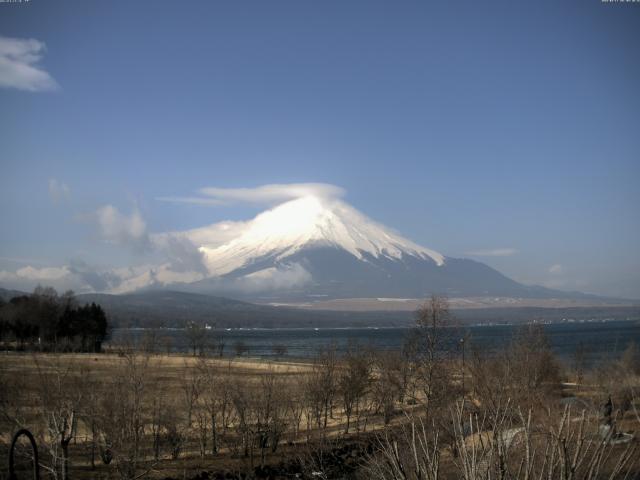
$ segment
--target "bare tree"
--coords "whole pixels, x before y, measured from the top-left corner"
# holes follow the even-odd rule
[[[320,350],[314,360],[312,371],[306,376],[305,386],[308,405],[311,410],[308,415],[308,419],[314,418],[316,425],[324,431],[327,426],[337,389],[337,359],[335,346],[331,346]]]
[[[416,420],[407,425],[403,426],[398,436],[393,436],[385,431],[379,436],[376,454],[370,458],[365,467],[368,477],[377,480],[438,480],[445,477],[441,472],[440,458],[441,454],[437,429],[427,427],[423,420]]]
[[[361,403],[363,398],[367,393],[372,381],[370,355],[366,355],[363,351],[357,348],[352,348],[347,353],[344,359],[343,365],[339,368],[337,376],[337,388],[342,401],[343,410],[346,418],[345,434],[348,434],[353,414],[358,418]]]
[[[582,383],[587,364],[587,360],[590,352],[588,347],[584,343],[580,342],[577,346],[573,354],[572,363],[572,367],[575,378],[577,383]]]
[[[200,400],[209,417],[209,424],[211,435],[211,451],[214,455],[218,453],[219,447],[219,439],[220,435],[225,435],[229,427],[230,419],[232,413],[231,386],[230,375],[228,371],[220,369],[216,363],[207,359],[201,359],[198,367],[201,373],[203,382],[201,390]]]
[[[209,439],[210,419],[211,418],[208,411],[204,407],[199,406],[196,410],[196,424],[199,452],[201,458],[205,457],[207,453],[207,448]]]
[[[142,476],[139,472],[143,460],[142,449],[145,427],[145,402],[149,394],[149,357],[134,352],[123,354],[120,364],[109,388],[109,394],[104,396],[101,400],[101,414],[99,424],[102,440],[103,459],[113,460],[116,468],[122,479],[129,480]]]
[[[160,459],[160,452],[163,441],[163,434],[165,422],[165,416],[168,408],[166,399],[164,394],[162,391],[158,391],[156,395],[153,396],[151,407],[151,422],[150,422],[152,441],[152,445],[154,460],[157,461]]]
[[[144,330],[142,341],[142,350],[149,354],[157,354],[160,340],[159,328],[152,327]]]
[[[395,404],[402,398],[403,380],[402,376],[403,370],[401,356],[393,352],[378,352],[375,357],[376,377],[373,387],[373,395],[376,406],[376,410],[382,412],[383,420],[385,425],[389,424],[395,410]]]
[[[286,407],[288,410],[288,417],[291,423],[293,438],[299,437],[302,420],[306,408],[305,393],[304,385],[297,382],[291,382],[287,387],[287,394],[285,398],[286,403]]]
[[[67,480],[69,473],[70,460],[69,455],[69,444],[75,436],[78,418],[78,413],[82,400],[82,391],[78,388],[79,378],[70,366],[62,366],[57,360],[48,364],[43,363],[34,355],[34,362],[37,368],[38,376],[38,389],[39,409],[44,418],[45,431],[41,438],[41,444],[47,447],[50,463],[42,466],[50,473],[53,478]]]
[[[187,428],[191,428],[192,424],[193,411],[197,403],[202,390],[203,386],[205,380],[200,369],[190,366],[185,360],[184,367],[184,373],[180,379],[180,383],[182,398],[182,409],[186,414],[186,424]]]
[[[257,440],[261,451],[261,465],[264,465],[266,449],[270,446],[272,452],[276,452],[279,442],[287,427],[287,411],[285,397],[286,386],[282,376],[278,374],[271,368],[260,376],[258,390],[255,396],[255,411],[256,425],[255,430],[258,436]]]
[[[511,409],[507,404],[493,419],[467,412],[462,401],[451,410],[451,418],[455,428],[455,440],[457,455],[452,458],[451,471],[446,475],[442,468],[441,443],[436,424],[428,426],[420,419],[413,419],[396,437],[386,433],[381,436],[377,454],[370,459],[367,468],[370,478],[378,480],[437,480],[447,478],[451,475],[464,480],[541,480],[545,479],[586,480],[626,478],[635,473],[638,464],[637,445],[630,442],[619,449],[611,440],[595,436],[596,426],[583,412],[575,416],[568,407],[553,415],[550,422],[534,424],[531,411],[525,414],[520,413],[515,418],[510,415]]]
[[[191,425],[185,425],[183,419],[180,414],[180,404],[178,403],[173,405],[169,404],[165,415],[163,415],[164,443],[166,443],[171,459],[175,460],[179,458],[183,450],[188,437],[188,434],[191,429]]]
[[[82,399],[79,411],[79,418],[90,435],[90,440],[89,456],[91,468],[94,471],[96,467],[96,455],[98,444],[98,422],[100,397],[105,394],[100,387],[100,382],[95,371],[88,367],[83,366],[80,371],[77,387],[81,392]]]
[[[623,353],[620,360],[621,366],[622,369],[632,375],[640,376],[640,350],[637,345],[632,341],[627,347]]]
[[[253,468],[254,450],[254,438],[256,423],[255,417],[256,411],[253,404],[254,397],[247,383],[238,378],[232,383],[231,398],[236,417],[235,428],[241,440],[242,446],[243,456],[249,458],[251,466]]]
[[[528,325],[518,329],[510,347],[507,351],[507,362],[512,364],[513,368],[511,379],[516,388],[520,390],[522,396],[529,398],[533,396],[538,398],[542,395],[548,394],[550,388],[554,388],[558,384],[560,368],[552,351],[549,342],[542,325]]]
[[[414,343],[415,365],[415,371],[421,392],[421,399],[428,415],[433,408],[442,406],[449,395],[451,390],[451,376],[448,362],[452,356],[451,352],[455,345],[455,341],[452,329],[453,318],[449,310],[449,303],[446,297],[438,295],[433,295],[415,312],[417,328],[414,334],[416,338]]]
[[[213,330],[212,326],[190,320],[185,327],[185,335],[190,349],[191,349],[194,356],[199,355],[205,355],[214,345]]]
[[[170,355],[172,351],[173,345],[173,340],[170,336],[166,335],[163,335],[159,340],[160,343],[165,352],[166,355]]]

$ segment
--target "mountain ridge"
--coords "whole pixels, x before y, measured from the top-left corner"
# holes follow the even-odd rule
[[[80,304],[95,302],[104,307],[112,327],[174,328],[184,327],[189,321],[224,328],[338,328],[390,327],[394,326],[407,327],[415,323],[414,310],[349,310],[345,309],[309,310],[295,307],[262,305],[232,299],[185,292],[165,290],[149,290],[128,294],[80,294],[76,296]],[[640,304],[622,306],[618,305],[583,306],[556,308],[548,308],[537,306],[521,307],[456,308],[455,300],[452,304],[452,312],[459,324],[470,324],[521,323],[533,321],[561,321],[565,319],[619,320],[640,318]],[[7,301],[13,296],[25,295],[25,292],[0,288],[0,297]]]

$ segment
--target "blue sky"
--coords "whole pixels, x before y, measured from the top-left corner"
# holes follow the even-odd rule
[[[149,263],[150,252],[123,247],[117,233],[95,228],[96,212],[110,204],[129,227],[139,219],[148,232],[185,230],[228,219],[243,220],[263,209],[264,205],[200,206],[159,201],[159,197],[188,196],[203,187],[240,188],[276,183],[322,182],[342,187],[350,204],[415,241],[450,256],[467,256],[483,261],[522,282],[640,299],[640,53],[640,3],[602,3],[598,0],[514,2],[510,1],[409,2],[279,1],[259,2],[33,1],[0,4],[0,200],[0,271],[11,273],[26,266],[39,269],[79,263],[97,269]],[[31,69],[15,71],[15,62],[27,64]]]

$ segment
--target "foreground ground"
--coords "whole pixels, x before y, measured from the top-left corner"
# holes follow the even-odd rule
[[[465,450],[483,447],[491,460],[498,432],[515,432],[522,437],[518,442],[540,448],[548,442],[546,430],[564,442],[562,428],[570,432],[569,439],[583,435],[586,442],[599,448],[598,425],[603,423],[602,407],[608,395],[613,395],[610,416],[617,432],[628,432],[628,444],[616,446],[611,459],[637,445],[634,431],[640,429],[639,377],[617,363],[601,371],[587,372],[577,368],[564,374],[552,369],[553,358],[543,357],[529,338],[525,350],[515,350],[502,360],[476,358],[463,368],[456,358],[431,364],[386,353],[357,351],[341,359],[329,350],[306,362],[241,358],[205,358],[183,355],[155,355],[123,351],[111,354],[0,353],[0,458],[5,459],[11,434],[21,426],[32,430],[38,442],[45,475],[58,479],[67,464],[72,479],[124,478],[190,479],[205,478],[402,478],[390,472],[372,469],[393,450],[385,449],[385,440],[393,437],[410,452],[412,443],[403,433],[403,428],[417,422],[429,422],[424,443],[433,442],[431,430],[440,432],[433,447],[439,451],[440,479],[458,478]],[[532,433],[525,436],[518,415],[531,415]],[[28,449],[20,448],[18,459],[22,469],[29,465]],[[1,461],[0,479],[7,478],[7,466]],[[585,427],[574,431],[582,416]],[[580,454],[586,457],[597,454],[588,450]],[[398,457],[392,463],[412,462]],[[66,451],[60,446],[68,440]]]

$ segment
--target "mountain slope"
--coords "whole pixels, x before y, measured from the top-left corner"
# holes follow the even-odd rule
[[[308,196],[287,202],[260,214],[247,223],[230,239],[218,245],[208,239],[201,229],[192,241],[197,242],[208,274],[204,279],[185,285],[170,285],[169,288],[198,293],[219,294],[254,300],[267,298],[288,299],[371,297],[407,297],[420,298],[433,293],[446,294],[450,296],[493,296],[539,298],[576,296],[581,294],[561,292],[519,284],[486,265],[472,260],[451,258],[415,243],[372,220],[340,200],[329,200]]]
[[[562,292],[535,286],[526,286],[512,280],[486,265],[472,260],[446,257],[442,265],[411,255],[404,255],[397,259],[381,256],[377,258],[364,252],[361,260],[340,248],[315,245],[309,245],[281,259],[269,255],[252,261],[228,274],[199,281],[185,287],[187,291],[203,293],[217,292],[247,299],[265,298],[293,300],[308,298],[368,298],[383,297],[422,298],[432,293],[445,294],[452,297],[482,297],[487,296],[540,298],[587,297],[579,293]],[[288,274],[293,278],[291,282],[285,281]]]
[[[104,307],[112,327],[183,327],[188,322],[204,323],[222,328],[272,328],[337,327],[410,326],[415,322],[413,310],[381,311],[308,310],[252,304],[232,299],[174,291],[155,291],[150,290],[129,294],[116,295],[104,294],[81,294],[76,297],[80,304],[95,302]],[[566,318],[613,319],[637,319],[640,314],[640,307],[629,304],[555,308],[531,307],[472,308],[452,309],[456,319],[464,323],[528,322],[532,320],[559,321]],[[29,293],[0,289],[0,297],[7,299]]]
[[[241,328],[324,327],[358,327],[374,325],[397,326],[410,325],[413,319],[412,312],[349,312],[321,311],[311,312],[293,308],[258,305],[227,298],[175,291],[142,291],[137,293],[116,295],[104,294],[83,294],[77,296],[79,303],[96,302],[104,308],[114,327],[149,327],[153,326],[172,327],[183,327],[188,322],[203,323],[221,328]]]

